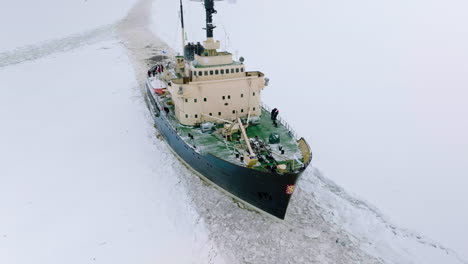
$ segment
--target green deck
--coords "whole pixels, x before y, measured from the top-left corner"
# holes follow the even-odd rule
[[[235,157],[237,152],[247,149],[242,139],[240,143],[235,141],[225,141],[219,129],[215,131],[207,133],[203,133],[199,127],[185,126],[180,124],[174,115],[172,108],[168,117],[172,126],[177,129],[178,133],[184,141],[195,147],[196,150],[201,153],[211,154],[229,162],[244,166],[246,165],[239,159]],[[260,124],[256,125],[252,125],[247,128],[247,133],[250,138],[258,137],[267,143],[271,133],[277,133],[280,137],[280,144],[267,144],[271,147],[271,152],[278,164],[287,164],[288,168],[298,166],[302,163],[302,155],[296,140],[285,126],[279,123],[277,128],[274,126],[270,118],[270,114],[264,109],[262,109],[262,114],[260,118]],[[253,168],[261,170],[267,170],[268,162],[260,163]],[[281,145],[285,151],[283,155],[279,150],[279,145]],[[194,139],[188,137],[189,133],[193,135]]]

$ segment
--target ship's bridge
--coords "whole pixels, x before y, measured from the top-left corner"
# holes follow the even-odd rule
[[[223,122],[227,120],[233,121],[244,117],[261,115],[261,92],[265,86],[264,74],[260,72],[246,72],[245,67],[242,61],[234,61],[231,52],[217,52],[220,47],[220,43],[210,38],[203,42],[203,46],[192,44],[187,45],[186,53],[183,58],[177,58],[176,72],[181,78],[171,80],[174,85],[168,86],[173,99],[175,114],[180,123],[191,126],[207,122]]]
[[[213,76],[219,75],[225,78],[219,78],[220,81],[228,81],[231,79],[237,79],[260,78],[264,78],[264,73],[257,71],[244,72],[241,68],[238,73],[237,70],[231,69],[230,73],[226,70],[223,72],[221,68],[217,74],[215,69],[213,72],[210,68],[208,76],[215,75]],[[187,84],[202,83],[208,80],[201,80],[201,78],[193,78],[196,77],[202,77],[202,75],[197,76],[192,72],[192,77],[185,77],[173,79],[171,81],[172,83],[182,85]],[[199,69],[195,69],[194,71],[200,72]],[[218,80],[219,79],[209,79],[208,81],[213,80]],[[225,67],[222,68],[225,69],[228,69]]]
[[[196,82],[214,80],[220,80],[228,78],[241,78],[246,76],[245,69],[245,65],[239,62],[232,62],[234,63],[227,64],[211,65],[209,66],[197,65],[190,67],[187,76],[190,76],[192,80]]]

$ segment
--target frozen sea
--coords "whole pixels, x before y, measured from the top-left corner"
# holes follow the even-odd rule
[[[162,143],[157,144],[153,128],[129,61],[124,50],[115,38],[105,41],[32,61],[0,69],[0,80],[2,91],[0,99],[2,127],[0,159],[2,159],[0,193],[0,263],[204,263],[213,252],[202,225],[197,223],[197,216],[190,208],[190,204],[170,167],[175,162],[165,149],[161,150]],[[161,170],[161,163],[169,168]],[[26,76],[28,80],[19,82]]]

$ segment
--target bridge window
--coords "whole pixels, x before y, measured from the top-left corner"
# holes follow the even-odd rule
[[[194,103],[197,103],[197,99],[194,99]]]
[[[225,100],[225,96],[222,96],[222,99]]]
[[[241,94],[241,98],[245,97],[243,96],[245,95]]]
[[[253,92],[253,96],[257,95],[255,94],[257,93]]]
[[[202,76],[202,71],[199,71],[198,74],[200,76]]]
[[[241,68],[241,72],[244,72],[244,68]]]
[[[239,68],[236,68],[236,73],[239,73]]]
[[[210,74],[211,75],[213,75],[213,71],[211,69]]]
[[[257,108],[253,107],[253,111],[257,110],[255,109]]]
[[[188,99],[185,99],[186,104],[188,101]]]
[[[231,69],[231,73],[234,73],[234,69]]]
[[[187,115],[186,113],[185,118],[188,118],[188,114]]]
[[[230,95],[228,95],[228,99],[231,99]]]
[[[219,70],[221,71],[221,74],[224,74],[224,69]]]
[[[241,109],[241,113],[245,112],[244,111],[244,109]]]
[[[204,71],[204,75],[207,76],[208,75],[208,71]]]
[[[219,73],[219,71],[217,70],[215,70],[215,74],[218,75]]]
[[[221,116],[221,112],[218,112],[218,116]]]
[[[191,72],[194,73],[192,74],[196,76],[196,72],[195,71]]]

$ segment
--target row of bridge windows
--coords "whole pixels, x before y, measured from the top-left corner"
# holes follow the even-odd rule
[[[232,110],[232,114],[236,114],[237,111],[236,110]],[[240,109],[240,113],[244,113],[244,109]],[[218,116],[221,116],[222,114],[222,112],[218,112]],[[194,118],[198,118],[198,114],[196,114],[195,113]],[[186,113],[185,118],[189,118],[189,115],[187,114]],[[213,113],[209,113],[209,116],[213,116]],[[253,111],[257,110],[256,109],[256,107],[253,107]]]
[[[242,67],[240,68],[223,69],[219,70],[213,70],[207,71],[209,70],[203,71],[194,71],[192,72],[194,76],[204,76],[213,75],[217,75],[221,74],[222,75],[231,73],[231,74],[235,73],[244,72],[244,68]]]
[[[226,100],[226,98],[227,96],[227,99],[231,99],[231,96],[229,95],[225,96],[222,96],[222,100]],[[199,101],[197,99],[193,99],[195,104],[196,103]],[[189,100],[186,97],[185,101],[187,104]],[[207,98],[203,98],[203,101],[206,102],[207,102]],[[253,91],[252,96],[256,96],[256,93],[254,92]],[[243,98],[244,96],[244,94],[240,94],[240,97]]]

